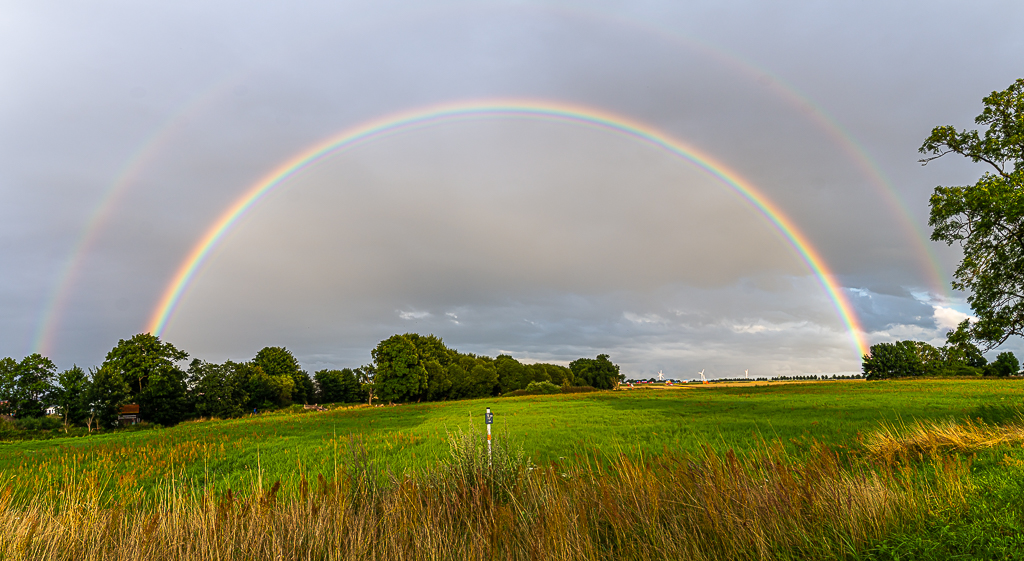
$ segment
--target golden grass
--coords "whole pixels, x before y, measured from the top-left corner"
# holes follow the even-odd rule
[[[289,484],[265,485],[258,471],[248,489],[216,495],[202,482],[170,479],[154,500],[101,474],[72,474],[35,497],[16,492],[17,479],[7,480],[0,496],[0,558],[43,560],[240,560],[655,559],[832,559],[856,552],[893,529],[923,523],[932,511],[964,508],[969,494],[966,465],[948,458],[931,462],[935,477],[918,477],[917,468],[896,462],[852,469],[827,447],[817,446],[800,462],[787,457],[780,446],[767,446],[749,458],[705,449],[700,456],[585,458],[567,467],[531,465],[520,452],[499,445],[489,461],[478,433],[450,434],[451,458],[433,471],[396,475],[373,467],[354,440],[347,460],[335,469],[335,478],[309,481],[300,474]]]
[[[877,431],[865,438],[864,444],[871,456],[877,460],[887,463],[906,460],[917,460],[950,451],[968,453],[1005,444],[1024,443],[1024,426],[1017,424],[996,425],[968,419],[962,422],[951,419],[939,421],[917,422],[910,425],[899,425],[885,424]]]

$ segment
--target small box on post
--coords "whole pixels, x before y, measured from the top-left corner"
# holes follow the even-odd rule
[[[492,438],[491,433],[491,426],[493,423],[493,414],[488,406],[485,413],[485,420],[487,432],[488,458],[490,464],[491,458],[491,442]]]

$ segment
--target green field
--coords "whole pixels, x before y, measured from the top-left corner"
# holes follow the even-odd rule
[[[1024,393],[1022,380],[849,381],[695,386],[335,409],[326,412],[280,411],[239,419],[189,422],[172,427],[0,444],[0,555],[62,559],[301,559],[482,558],[633,559],[668,558],[731,559],[1024,559],[1024,429],[1020,414]],[[494,410],[497,443],[523,451],[530,462],[512,461],[489,467],[478,453],[485,406]],[[878,454],[878,435],[888,433],[901,455]],[[907,439],[919,428],[931,444],[917,445]]]
[[[489,405],[495,413],[494,433],[519,444],[536,464],[573,460],[582,453],[659,455],[665,452],[697,453],[705,444],[717,450],[749,451],[763,441],[780,441],[792,453],[800,453],[813,439],[840,449],[856,448],[858,440],[884,423],[909,423],[915,420],[975,417],[990,409],[1024,402],[1024,383],[1004,380],[916,381],[853,381],[693,387],[474,400],[380,407],[354,407],[321,412],[279,412],[232,420],[190,422],[171,428],[134,432],[117,432],[86,437],[0,444],[0,471],[6,478],[43,478],[57,470],[93,470],[120,475],[125,483],[146,486],[162,483],[172,474],[224,488],[248,484],[259,469],[264,480],[289,480],[299,473],[331,475],[356,447],[380,468],[396,472],[429,467],[448,454],[447,435],[458,430],[483,429],[483,409]]]

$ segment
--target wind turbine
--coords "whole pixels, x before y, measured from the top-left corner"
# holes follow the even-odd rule
[[[704,369],[703,369],[699,372],[703,384],[707,384],[709,383],[705,377],[704,373]]]
[[[659,369],[658,376],[658,380],[661,381],[663,380],[663,372],[660,370]]]
[[[746,370],[745,368],[745,379],[749,379],[748,372],[747,368]]]

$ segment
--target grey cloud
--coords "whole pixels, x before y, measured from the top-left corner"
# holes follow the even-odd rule
[[[918,248],[855,155],[769,72],[796,86],[832,115],[880,166],[921,230],[927,218],[927,197],[934,185],[972,182],[978,168],[952,161],[920,168],[915,150],[930,127],[947,122],[968,127],[982,95],[1011,83],[1022,40],[1015,27],[1023,9],[1015,4],[829,3],[674,3],[654,1],[596,7],[590,3],[409,7],[386,3],[241,4],[179,3],[155,6],[111,2],[77,6],[15,2],[0,26],[0,62],[7,86],[0,94],[0,253],[6,268],[0,286],[0,355],[27,354],[39,318],[91,213],[148,140],[154,143],[99,231],[57,325],[53,355],[61,365],[97,363],[116,340],[142,330],[169,278],[204,231],[233,200],[277,165],[331,134],[374,117],[432,103],[488,96],[542,98],[599,107],[651,124],[717,158],[759,187],[808,237],[846,286],[869,296],[852,298],[873,341],[900,333],[940,337],[928,306],[910,293],[933,291]],[[857,370],[856,357],[832,307],[797,256],[754,209],[698,170],[632,140],[567,125],[507,120],[452,124],[394,136],[328,159],[261,203],[219,247],[185,298],[166,336],[203,358],[246,358],[264,345],[287,345],[315,365],[357,365],[376,341],[397,331],[434,330],[461,349],[493,354],[503,349],[545,360],[566,360],[609,350],[632,373],[758,367],[778,373]],[[956,266],[957,248],[934,247],[946,275]]]

